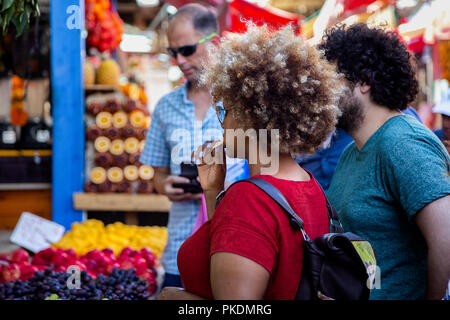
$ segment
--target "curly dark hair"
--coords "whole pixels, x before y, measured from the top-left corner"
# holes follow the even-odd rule
[[[295,35],[293,28],[289,26],[275,32],[266,26],[260,27],[249,25],[248,30],[245,34],[233,36],[230,40],[223,40],[213,62],[207,67],[203,82],[211,87],[214,102],[222,101],[225,108],[244,129],[279,129],[280,151],[294,154],[313,153],[334,130],[341,110],[337,107],[340,98],[346,91],[342,75],[337,73],[335,65],[326,60],[317,48],[305,44],[301,38]]]
[[[412,56],[395,32],[385,30],[381,28],[369,28],[366,24],[361,23],[350,26],[339,25],[327,30],[318,48],[324,51],[325,56],[329,61],[336,62],[338,70],[353,84],[360,84],[364,83],[371,86],[370,94],[373,101],[378,104],[389,108],[402,110],[406,109],[409,103],[413,102],[418,92],[418,85]]]

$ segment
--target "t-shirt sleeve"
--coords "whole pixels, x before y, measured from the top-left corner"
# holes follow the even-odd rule
[[[164,100],[160,100],[155,108],[155,110],[152,116],[152,120],[147,136],[144,148],[139,160],[141,163],[153,166],[170,167],[170,149],[165,138],[165,134],[163,119],[161,113],[165,103]]]
[[[421,137],[416,139],[406,138],[398,142],[391,148],[384,153],[384,164],[386,180],[388,184],[387,188],[391,191],[395,200],[399,202],[408,216],[408,220],[411,222],[413,217],[423,208],[428,204],[444,196],[450,194],[450,178],[449,173],[450,159],[448,154],[442,144],[436,139],[425,137]]]
[[[217,208],[211,221],[211,239],[210,256],[217,252],[228,252],[240,255],[249,259],[261,265],[271,273],[275,269],[278,252],[278,226],[275,218],[268,205],[269,197],[252,184],[243,182],[235,185],[229,189]]]

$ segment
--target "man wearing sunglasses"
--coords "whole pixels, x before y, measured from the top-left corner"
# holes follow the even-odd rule
[[[154,183],[157,191],[168,196],[172,203],[169,215],[168,230],[169,236],[167,244],[162,257],[162,263],[166,272],[163,286],[181,287],[181,280],[177,266],[177,256],[178,250],[182,243],[191,235],[200,207],[201,194],[193,194],[173,186],[178,183],[189,183],[189,179],[178,176],[181,172],[180,157],[174,155],[180,146],[189,157],[181,161],[190,161],[191,153],[206,141],[222,139],[222,129],[212,103],[212,99],[209,88],[201,85],[200,76],[204,65],[208,63],[209,47],[213,50],[219,43],[217,20],[212,12],[197,4],[189,4],[180,8],[175,15],[171,17],[167,33],[169,46],[166,50],[176,62],[187,80],[186,84],[179,87],[162,98],[157,104],[152,117],[152,123],[147,136],[145,147],[140,158],[141,163],[152,165],[155,169]]]

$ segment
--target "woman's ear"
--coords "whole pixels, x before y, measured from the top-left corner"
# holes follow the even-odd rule
[[[369,92],[371,87],[369,87],[371,86],[366,84],[364,83],[360,85],[359,88],[361,93],[364,94],[368,93]]]

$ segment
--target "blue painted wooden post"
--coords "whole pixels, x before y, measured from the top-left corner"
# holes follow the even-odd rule
[[[82,191],[84,180],[84,108],[83,65],[85,46],[82,32],[84,28],[84,0],[51,0],[50,5],[51,45],[51,78],[53,118],[54,122],[53,129],[52,208],[53,220],[62,225],[68,230],[73,222],[83,220],[83,212],[74,210],[72,198],[74,192]]]

